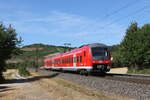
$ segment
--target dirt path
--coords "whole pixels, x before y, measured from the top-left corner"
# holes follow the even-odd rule
[[[128,68],[126,67],[122,67],[124,68],[112,68],[108,73],[123,74],[127,74]]]
[[[62,79],[55,77],[58,75],[56,74],[50,76],[46,76],[34,74],[31,75],[33,76],[26,78],[27,79],[20,77],[21,78],[17,78],[19,77],[16,73],[12,74],[13,78],[14,79],[9,80],[6,84],[0,84],[0,100],[122,100],[119,98],[107,96],[104,94],[82,87],[78,85]],[[123,99],[126,100],[128,99]]]

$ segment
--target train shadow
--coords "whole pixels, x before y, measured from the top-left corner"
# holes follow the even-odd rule
[[[89,75],[93,76],[102,77],[109,77],[107,76],[112,77],[116,74],[105,73],[97,72],[93,72]]]
[[[35,76],[31,78],[19,79],[9,79],[4,81],[4,84],[19,83],[23,83],[34,82],[34,81],[47,78],[48,79],[53,78],[59,75],[59,73],[54,73],[54,74],[42,76]],[[2,87],[1,86],[1,88],[2,88]]]

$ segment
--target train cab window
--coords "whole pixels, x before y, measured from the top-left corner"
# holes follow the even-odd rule
[[[84,51],[84,56],[86,56],[86,51]]]
[[[95,56],[108,56],[106,55],[107,49],[108,48],[95,47],[93,48],[92,49],[92,55]]]
[[[82,56],[80,56],[80,62],[82,62]]]

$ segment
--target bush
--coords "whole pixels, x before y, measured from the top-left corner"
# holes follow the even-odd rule
[[[17,69],[17,63],[7,63],[6,65],[6,69]]]
[[[19,73],[21,76],[29,76],[30,74],[26,67],[24,66],[20,66],[18,67]]]
[[[129,68],[128,73],[133,74],[150,74],[150,68],[141,69],[137,69]]]

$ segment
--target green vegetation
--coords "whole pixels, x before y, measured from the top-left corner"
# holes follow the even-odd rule
[[[150,24],[146,24],[142,27],[138,27],[138,24],[136,23],[132,23],[126,31],[126,34],[124,38],[120,44],[120,45],[117,46],[115,51],[112,54],[114,61],[113,60],[114,65],[123,66],[127,66],[131,71],[128,72],[135,72],[130,69],[133,69],[139,72],[143,70],[148,67],[150,67]]]
[[[63,52],[64,51],[64,47],[50,46],[52,45],[48,46],[50,45],[38,44],[32,44],[34,45],[25,46],[22,48],[21,49],[23,53],[20,55],[15,56],[12,58],[18,58],[23,59],[28,58],[26,59],[35,58],[37,57],[37,52],[38,54],[38,55],[40,58],[44,58],[43,57],[48,55],[49,54],[55,53],[58,52]],[[30,50],[25,50],[28,49]]]
[[[27,62],[23,62],[21,63],[7,63],[6,68],[7,69],[18,69],[20,75],[22,76],[26,76],[30,75],[29,71],[27,69],[29,64],[30,66],[31,64]]]
[[[6,70],[6,60],[10,59],[12,56],[12,54],[19,54],[19,51],[18,47],[21,42],[21,38],[20,41],[17,37],[17,34],[13,28],[12,29],[11,25],[7,28],[2,24],[0,24],[0,81],[4,80],[2,73],[2,72]]]
[[[27,67],[23,66],[18,66],[19,75],[23,76],[27,76],[30,75],[29,70],[28,72]]]
[[[23,52],[19,55],[14,55],[12,59],[13,60],[17,59],[15,60],[19,62],[15,63],[7,63],[9,64],[8,67],[9,68],[18,68],[18,66],[29,67],[36,68],[36,72],[37,70],[37,68],[40,67],[43,65],[43,58],[44,60],[46,56],[50,56],[55,53],[61,53],[65,51],[65,50],[69,50],[74,48],[71,48],[60,46],[47,45],[41,44],[34,44],[26,46],[25,46],[19,49],[23,50],[21,51]]]
[[[145,68],[140,70],[134,69],[129,69],[128,73],[131,74],[129,73],[134,74],[132,73],[137,74],[150,74],[150,68]]]
[[[49,55],[49,54],[64,52],[65,49],[69,49],[62,46],[55,46],[51,45],[37,44],[33,44],[31,45],[25,46],[21,48],[22,52],[22,54],[20,55],[15,56],[12,58],[27,59],[35,59],[37,56],[42,59],[43,57]]]

